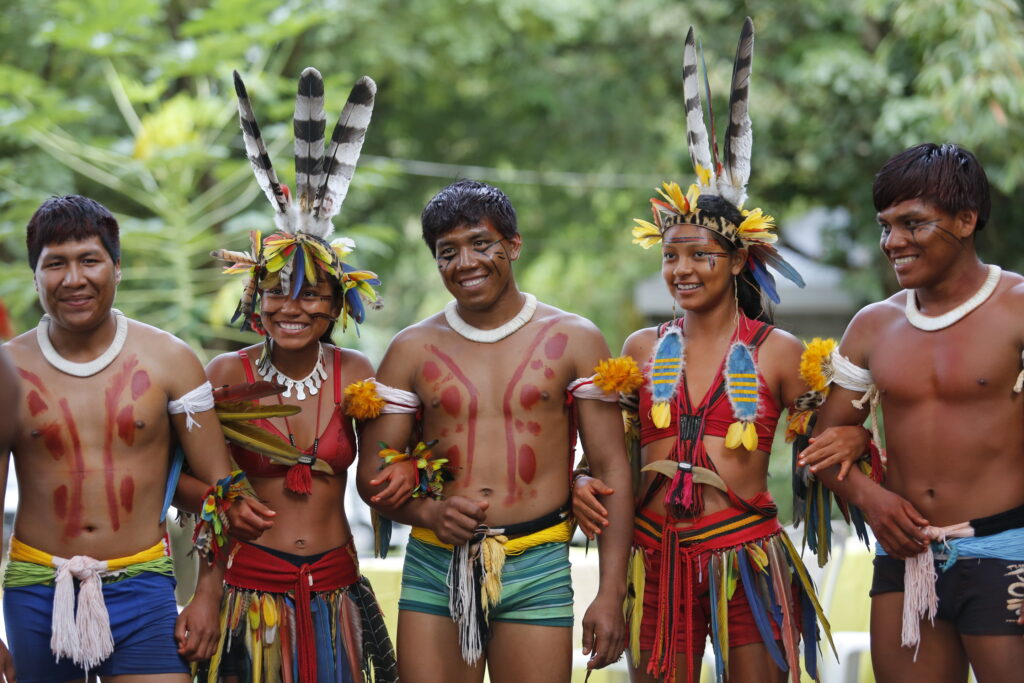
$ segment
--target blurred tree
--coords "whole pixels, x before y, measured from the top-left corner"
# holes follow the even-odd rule
[[[648,214],[647,199],[662,178],[690,182],[679,83],[682,42],[688,24],[696,24],[708,62],[719,126],[722,130],[733,49],[742,16],[753,15],[758,32],[752,98],[755,140],[751,203],[769,208],[782,223],[813,205],[846,207],[853,220],[831,231],[832,261],[845,266],[850,244],[877,240],[869,187],[874,170],[892,153],[921,140],[956,140],[977,152],[997,189],[993,222],[981,245],[1007,267],[1024,267],[1024,238],[1005,228],[1024,216],[1008,199],[1022,180],[1021,135],[1022,18],[1011,0],[882,0],[769,2],[640,0],[326,0],[64,0],[47,3],[7,0],[0,39],[0,252],[7,262],[23,261],[23,226],[38,203],[51,193],[82,192],[108,204],[123,223],[125,276],[118,302],[126,311],[211,350],[242,338],[226,326],[239,284],[222,278],[204,255],[212,245],[245,248],[247,229],[270,227],[270,214],[243,158],[229,79],[232,68],[244,74],[283,182],[291,183],[291,109],[297,75],[306,64],[318,67],[326,77],[329,119],[339,110],[354,79],[367,72],[381,88],[362,163],[336,228],[359,242],[356,260],[382,274],[387,308],[344,342],[379,358],[392,332],[439,308],[447,297],[419,237],[418,212],[433,193],[455,177],[477,177],[503,186],[518,209],[526,250],[517,270],[524,289],[597,321],[614,347],[642,322],[631,307],[632,284],[657,270],[658,256],[629,246],[630,218]],[[0,290],[22,330],[38,316],[27,268],[0,269]],[[851,274],[863,297],[875,297],[891,286],[887,268],[876,266]]]

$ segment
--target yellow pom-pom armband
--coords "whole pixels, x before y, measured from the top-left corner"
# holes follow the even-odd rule
[[[378,395],[375,381],[364,380],[352,383],[347,386],[344,391],[346,414],[358,420],[373,419],[380,415],[386,404],[385,400]]]
[[[634,392],[643,384],[644,380],[642,373],[634,359],[628,356],[602,360],[594,369],[595,373],[593,380],[595,385],[607,393],[622,393],[629,394]]]

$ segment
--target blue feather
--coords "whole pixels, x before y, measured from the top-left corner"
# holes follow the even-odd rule
[[[715,683],[722,683],[724,679],[724,664],[721,650],[719,646],[718,599],[718,575],[715,570],[715,564],[721,565],[724,560],[720,557],[712,555],[709,565],[709,575],[708,579],[710,604],[711,640],[714,655],[716,670]]]
[[[346,291],[345,296],[346,303],[350,314],[356,323],[362,323],[365,317],[365,310],[360,296],[356,288],[352,288]]]
[[[753,255],[753,250],[751,250],[751,255],[747,261],[747,265],[752,275],[762,290],[769,298],[772,302],[776,304],[780,303],[780,298],[777,291],[775,281],[773,277],[767,270],[764,265],[758,258]]]
[[[757,416],[759,402],[755,363],[749,347],[742,343],[735,343],[731,347],[727,358],[725,372],[729,398],[735,419],[753,423]],[[746,375],[754,377],[744,377],[739,375]]]
[[[167,511],[172,502],[173,496],[176,490],[185,457],[184,452],[180,446],[176,446],[172,459],[169,470],[163,505],[159,522],[163,523],[166,518]]]
[[[304,248],[298,243],[294,253],[292,271],[293,277],[291,298],[296,299],[304,286],[305,280],[305,255]]]
[[[805,287],[805,283],[802,277],[794,267],[787,262],[775,248],[769,245],[757,245],[750,250],[757,253],[757,259],[776,270],[780,274],[796,284],[799,287]]]
[[[758,574],[757,579],[767,596],[771,610],[771,615],[781,631],[783,627],[783,621],[784,617],[779,597],[776,593],[772,580],[766,580],[764,576]]]
[[[818,680],[817,661],[817,615],[809,596],[801,589],[800,594],[802,613],[802,625],[804,645],[804,665],[806,673],[814,680]]]
[[[655,403],[670,400],[674,394],[679,381],[679,377],[682,367],[682,359],[684,344],[681,332],[677,327],[673,327],[661,337],[654,355],[654,360],[651,375],[651,387],[652,399]]]
[[[780,670],[785,671],[789,669],[784,657],[777,644],[773,634],[767,611],[761,600],[759,590],[754,580],[749,558],[744,548],[740,547],[737,551],[737,556],[741,577],[748,602],[757,627],[763,642],[769,654]]]

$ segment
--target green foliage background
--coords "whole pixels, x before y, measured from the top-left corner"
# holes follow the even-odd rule
[[[330,123],[358,75],[370,74],[380,88],[359,171],[336,227],[359,242],[356,262],[383,275],[386,309],[339,341],[379,359],[392,333],[440,307],[447,298],[418,235],[418,212],[433,193],[455,177],[475,177],[502,185],[517,207],[526,249],[517,270],[522,288],[598,322],[613,348],[644,320],[632,309],[632,285],[656,269],[657,257],[629,245],[630,218],[647,215],[647,199],[662,178],[690,182],[680,92],[682,40],[691,23],[705,46],[721,129],[735,42],[743,15],[752,15],[758,32],[752,92],[755,150],[750,204],[763,206],[780,219],[784,240],[786,220],[813,206],[846,207],[853,220],[828,232],[833,262],[844,267],[851,240],[872,244],[877,238],[870,195],[871,176],[885,158],[908,145],[927,140],[960,142],[979,154],[996,189],[993,220],[981,248],[1005,266],[1019,269],[1024,259],[1020,204],[1009,201],[1024,178],[1021,12],[1011,0],[796,0],[787,3],[725,0],[217,0],[6,0],[0,30],[0,253],[0,293],[23,331],[40,315],[24,258],[24,225],[34,209],[47,195],[78,192],[112,207],[122,224],[124,277],[117,303],[127,313],[180,335],[207,354],[244,339],[226,325],[240,283],[222,277],[206,255],[212,247],[246,248],[249,228],[270,229],[272,216],[243,159],[230,70],[244,75],[283,182],[292,183],[290,115],[297,75],[308,64],[325,73]],[[865,300],[892,286],[887,267],[850,270],[850,283]]]

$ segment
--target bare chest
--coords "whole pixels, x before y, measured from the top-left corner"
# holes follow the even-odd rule
[[[1018,344],[1010,336],[986,335],[967,327],[931,332],[909,329],[881,334],[871,350],[870,368],[875,382],[884,396],[892,400],[932,400],[952,401],[1009,395],[1021,369],[1021,353]]]

